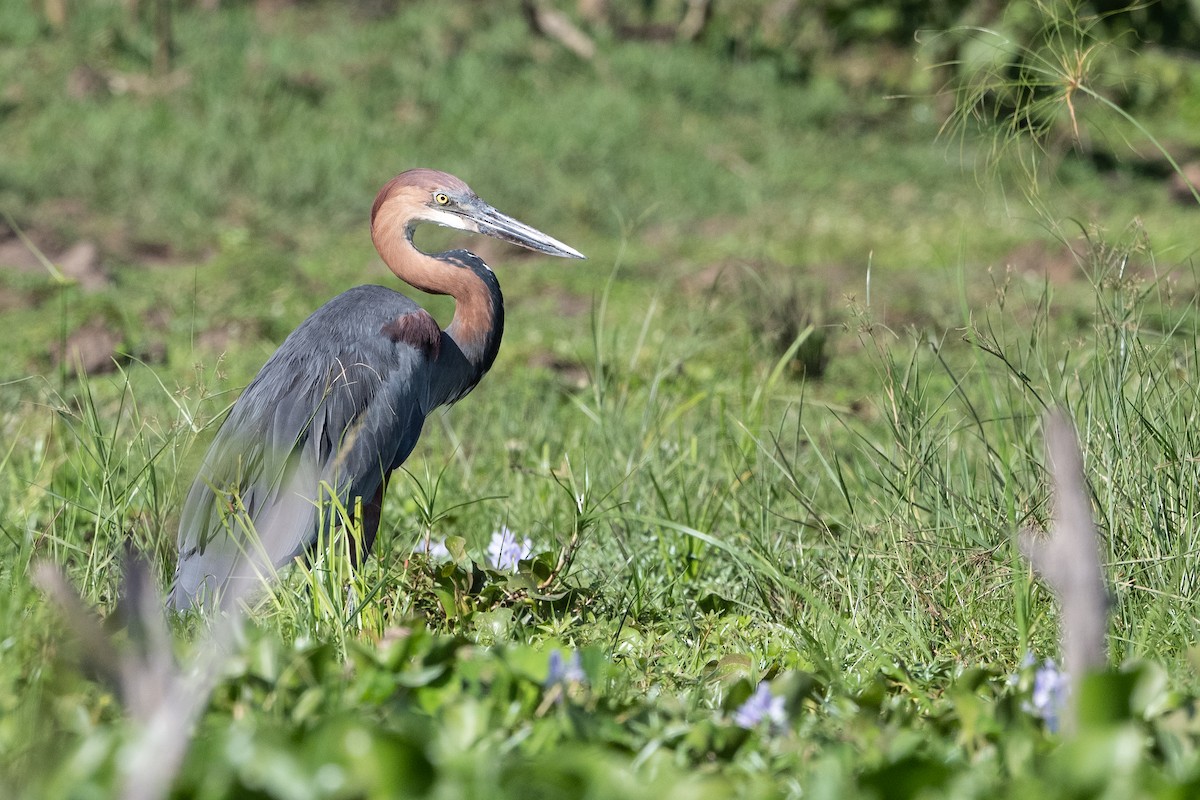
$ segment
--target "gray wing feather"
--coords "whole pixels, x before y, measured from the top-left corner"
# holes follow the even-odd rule
[[[414,447],[431,405],[431,366],[425,354],[405,342],[395,343],[378,334],[380,324],[420,309],[409,298],[381,287],[357,287],[324,305],[289,336],[239,398],[213,442],[182,509],[179,538],[180,556],[171,603],[177,608],[218,604],[227,608],[293,558],[303,554],[331,522],[324,503],[332,494],[351,511],[354,497],[371,497],[387,473],[399,466]]]

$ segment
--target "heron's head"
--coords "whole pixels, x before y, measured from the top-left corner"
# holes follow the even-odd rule
[[[396,176],[381,189],[373,205],[371,218],[372,232],[375,236],[388,229],[402,228],[404,235],[410,238],[417,223],[426,222],[491,236],[535,251],[554,256],[581,259],[586,257],[567,245],[499,211],[479,198],[463,181],[447,173],[428,169],[413,169]]]

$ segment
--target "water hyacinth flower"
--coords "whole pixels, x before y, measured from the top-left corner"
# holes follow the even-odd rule
[[[569,659],[565,660],[560,650],[556,648],[550,651],[548,667],[548,674],[544,685],[547,689],[559,684],[568,685],[586,682],[586,676],[583,671],[578,651],[573,651]]]
[[[754,693],[734,712],[733,721],[737,726],[746,729],[753,729],[765,720],[769,722],[772,730],[782,729],[786,723],[786,714],[783,697],[773,695],[766,681],[759,683]]]
[[[1061,713],[1065,708],[1069,685],[1068,674],[1058,669],[1053,659],[1046,659],[1036,672],[1030,701],[1025,707],[1026,711],[1042,719],[1050,732],[1058,732]]]
[[[528,558],[532,552],[532,542],[528,537],[518,540],[515,534],[504,525],[500,530],[495,531],[487,548],[486,553],[489,563],[497,570],[515,570],[520,560]]]

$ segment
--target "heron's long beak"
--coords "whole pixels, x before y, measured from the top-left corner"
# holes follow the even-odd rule
[[[586,259],[584,255],[571,247],[501,212],[479,200],[477,205],[469,210],[465,216],[477,225],[478,232],[542,253],[559,257],[578,259]]]

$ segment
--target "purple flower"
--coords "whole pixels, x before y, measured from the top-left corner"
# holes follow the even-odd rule
[[[564,661],[561,651],[556,648],[551,651],[549,656],[548,673],[544,686],[549,688],[557,684],[562,684],[566,685],[586,682],[586,676],[583,671],[578,651],[573,651],[569,659]]]
[[[494,532],[486,552],[488,560],[495,569],[504,570],[515,570],[519,561],[529,557],[532,552],[532,541],[528,538],[520,540],[504,525],[500,530]]]
[[[1025,707],[1025,711],[1043,719],[1048,730],[1056,733],[1059,728],[1060,716],[1065,707],[1069,686],[1068,676],[1058,668],[1053,660],[1047,658],[1036,671],[1030,701]]]
[[[768,684],[764,681],[759,683],[754,693],[734,712],[733,721],[737,726],[747,729],[753,729],[765,720],[769,722],[772,729],[781,728],[786,724],[786,714],[784,706],[784,698],[773,695]]]

